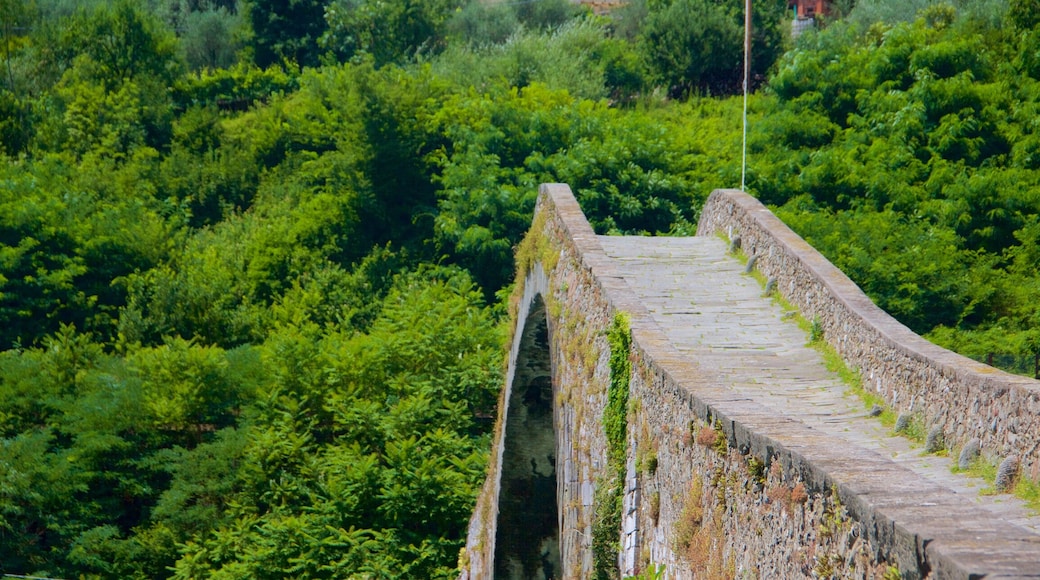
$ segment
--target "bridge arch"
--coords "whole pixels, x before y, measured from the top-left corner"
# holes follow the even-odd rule
[[[504,440],[502,450],[494,558],[495,579],[503,580],[547,580],[560,577],[559,524],[557,500],[556,444],[553,407],[554,395],[548,322],[544,297],[538,293],[526,307],[528,312],[516,334],[518,340],[514,365],[505,396]]]

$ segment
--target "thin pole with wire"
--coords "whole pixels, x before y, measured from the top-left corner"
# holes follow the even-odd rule
[[[743,89],[743,127],[742,158],[741,191],[745,190],[745,184],[747,160],[747,130],[748,126],[747,115],[747,108],[749,87],[750,69],[751,37],[751,0],[745,0],[745,43],[744,66]]]

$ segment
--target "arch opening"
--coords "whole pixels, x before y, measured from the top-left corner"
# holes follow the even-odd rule
[[[545,305],[541,296],[536,296],[524,324],[510,395],[508,400],[494,558],[495,578],[499,580],[547,580],[561,577],[553,404],[552,370]]]

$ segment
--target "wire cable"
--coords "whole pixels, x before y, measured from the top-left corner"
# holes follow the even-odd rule
[[[747,161],[747,132],[748,128],[747,109],[749,87],[750,67],[751,22],[751,0],[746,0],[745,13],[745,41],[744,64],[743,93],[743,129],[742,152],[741,191],[745,191],[745,185]]]

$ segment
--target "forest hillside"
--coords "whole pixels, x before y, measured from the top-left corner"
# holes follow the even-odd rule
[[[539,182],[567,182],[599,234],[691,235],[703,200],[714,188],[740,185],[742,0],[638,0],[600,17],[566,0],[487,2],[475,0],[0,0],[0,573],[67,578],[452,578],[487,457],[502,371],[515,248],[530,223]],[[792,40],[786,1],[756,2],[747,188],[847,273],[896,318],[943,345],[1030,375],[1040,342],[1040,9],[1035,0],[847,1],[815,30]]]

